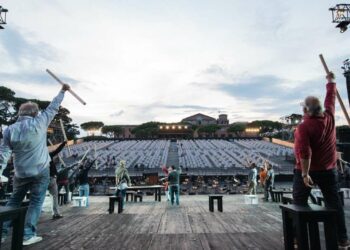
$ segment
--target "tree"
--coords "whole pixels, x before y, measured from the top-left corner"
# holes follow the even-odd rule
[[[15,92],[10,89],[3,86],[0,86],[0,127],[3,123],[3,125],[10,125],[14,120],[16,113],[16,111],[14,107],[15,101]]]
[[[40,110],[46,109],[50,102],[41,100],[34,99],[30,99],[15,97],[15,92],[10,89],[0,85],[0,124],[9,125],[16,121],[16,116],[21,105],[26,102],[30,101],[38,104]],[[62,141],[63,137],[60,125],[60,119],[62,119],[67,136],[69,140],[75,139],[78,134],[80,133],[76,124],[72,124],[72,119],[69,117],[70,111],[64,107],[60,106],[59,110],[51,123],[49,127],[53,130],[53,134],[49,134],[48,138],[55,143]]]
[[[106,126],[103,126],[101,131],[102,131],[103,134],[107,134],[108,137],[112,137],[113,136],[115,138],[119,137],[119,136],[123,131],[122,127],[117,125],[108,125],[110,126],[104,125]]]
[[[89,133],[92,133],[90,134],[94,135],[94,131],[98,130],[104,126],[104,123],[100,121],[89,121],[91,122],[82,123],[80,126],[81,128]]]
[[[283,124],[279,122],[267,120],[257,120],[248,124],[247,127],[254,128],[260,128],[260,133],[273,132],[274,130],[278,130],[282,129]]]
[[[199,133],[203,133],[208,134],[212,137],[214,137],[215,132],[219,130],[220,128],[220,126],[216,124],[210,124],[212,125],[207,125],[201,126],[198,130]]]
[[[131,132],[138,138],[153,138],[157,136],[159,131],[159,127],[160,123],[158,122],[148,122],[135,127]]]
[[[245,130],[247,125],[247,124],[242,122],[238,122],[233,124],[228,128],[228,132],[233,133],[238,137],[240,137]]]

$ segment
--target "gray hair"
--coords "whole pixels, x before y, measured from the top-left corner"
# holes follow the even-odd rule
[[[309,96],[307,97],[306,97],[303,105],[304,107],[304,112],[306,111],[309,115],[313,116],[317,116],[322,114],[323,110],[322,109],[321,103],[319,99],[320,98],[318,98],[314,96]]]
[[[39,110],[38,104],[33,102],[29,102],[31,101],[24,103],[20,106],[18,114],[20,116],[30,116],[34,117],[38,114]]]

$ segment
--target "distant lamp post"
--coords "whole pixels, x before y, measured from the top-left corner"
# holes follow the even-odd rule
[[[9,10],[2,8],[4,7],[0,6],[0,29],[4,29],[4,27],[2,25],[6,24],[6,15],[8,11]]]
[[[332,22],[337,24],[336,28],[339,28],[341,33],[344,33],[347,29],[347,27],[350,23],[350,4],[338,4],[334,7],[329,9],[332,13]]]
[[[350,104],[350,60],[348,59],[347,59],[343,62],[343,66],[341,67],[344,71],[344,75],[346,79],[347,90],[349,102],[349,106]]]

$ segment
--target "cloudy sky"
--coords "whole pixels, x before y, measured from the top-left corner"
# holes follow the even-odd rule
[[[71,84],[73,89],[89,103],[84,107],[68,94],[62,105],[70,109],[73,120],[78,124],[92,120],[101,120],[107,124],[136,124],[152,120],[174,122],[192,114],[200,112],[216,117],[220,113],[227,113],[231,122],[258,119],[278,119],[293,112],[300,112],[299,104],[306,95],[324,96],[324,72],[318,58],[319,52],[323,53],[330,67],[338,75],[338,87],[348,107],[345,81],[340,68],[344,59],[350,57],[350,31],[342,34],[334,28],[328,8],[334,5],[334,1],[316,0],[296,0],[292,1],[278,0],[226,0],[151,0],[147,1],[125,0],[114,1],[44,0],[4,0],[0,3],[9,10],[6,29],[0,31],[0,84],[13,89],[17,96],[50,100],[58,91],[59,85],[44,72],[47,67]],[[338,106],[337,124],[345,123],[343,116]]]

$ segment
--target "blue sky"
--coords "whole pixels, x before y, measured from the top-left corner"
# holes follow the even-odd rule
[[[334,5],[334,1],[317,0],[303,1],[264,0],[256,1],[233,0],[222,1],[198,0],[102,1],[35,0],[31,1],[5,0],[1,4],[9,9],[7,29],[0,31],[0,84],[12,88],[19,96],[31,98],[50,99],[57,93],[59,85],[44,72],[47,67],[71,85],[75,91],[86,100],[88,106],[82,106],[71,96],[67,95],[63,105],[69,109],[75,122],[79,124],[90,120],[101,120],[108,124],[136,124],[152,120],[173,122],[195,113],[201,112],[216,117],[220,113],[227,113],[231,121],[248,121],[258,119],[278,119],[293,112],[300,112],[299,104],[307,94],[324,97],[324,72],[318,58],[318,53],[323,53],[330,67],[337,75],[339,90],[347,104],[345,81],[340,68],[343,60],[349,57],[350,31],[341,35],[333,26],[328,8]],[[344,124],[343,116],[338,106],[337,123]]]

